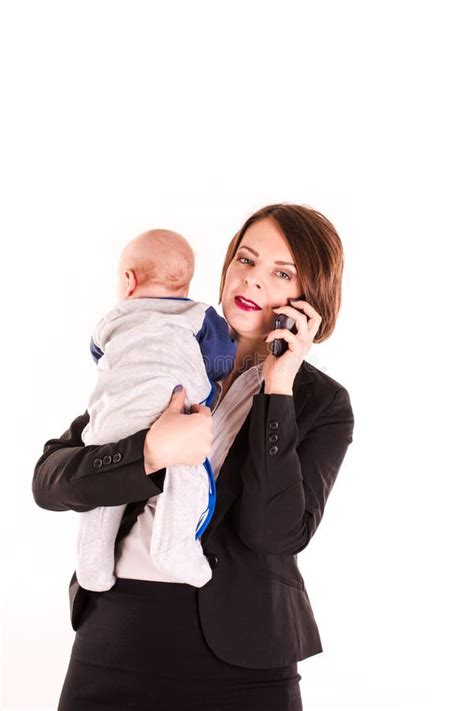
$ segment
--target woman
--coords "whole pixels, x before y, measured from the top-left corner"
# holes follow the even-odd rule
[[[322,518],[325,504],[352,438],[354,420],[348,392],[342,385],[303,360],[313,343],[322,342],[333,332],[340,305],[343,249],[335,229],[323,215],[305,206],[278,203],[258,210],[245,223],[229,244],[222,273],[219,302],[238,343],[234,369],[222,384],[210,408],[193,404],[190,415],[182,413],[185,391],[174,392],[169,407],[151,427],[111,444],[84,447],[80,435],[89,418],[87,412],[77,418],[60,438],[48,441],[34,471],[33,492],[37,505],[50,510],[86,511],[98,506],[127,504],[116,542],[116,584],[107,592],[84,591],[73,574],[70,586],[71,622],[77,631],[58,711],[106,709],[207,709],[294,711],[302,709],[297,662],[322,651],[318,630],[297,562],[297,554],[307,546]],[[155,581],[148,551],[153,513],[169,464],[199,464],[209,455],[217,480],[217,502],[214,516],[200,540],[214,574],[204,587]],[[276,311],[294,317],[298,333],[271,327]],[[269,353],[268,346],[276,337],[286,340],[289,349],[278,358]]]

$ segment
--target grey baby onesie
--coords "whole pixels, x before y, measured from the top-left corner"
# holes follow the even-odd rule
[[[97,381],[89,400],[88,410],[90,419],[82,434],[84,444],[102,444],[116,441],[150,426],[169,404],[173,389],[180,382],[186,390],[185,412],[192,403],[204,403],[214,395],[213,383],[223,378],[232,370],[237,345],[229,334],[228,324],[211,306],[182,297],[144,297],[122,301],[101,319],[95,329],[91,342],[91,352],[97,364]],[[210,494],[215,489],[210,461],[200,465],[171,466],[167,468],[163,492],[157,498],[150,548],[150,555],[161,579],[166,582],[184,582],[201,588],[213,575],[198,539],[212,516],[215,500],[203,525],[202,520],[209,508]],[[76,573],[79,584],[87,590],[107,591],[115,584],[114,567],[115,540],[126,505],[99,507],[80,514]],[[106,474],[113,476],[113,469]]]

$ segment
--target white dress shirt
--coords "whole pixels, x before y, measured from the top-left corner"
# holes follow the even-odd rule
[[[259,392],[263,381],[263,361],[244,372],[235,380],[222,399],[222,386],[220,382],[216,382],[216,392],[211,407],[213,422],[213,441],[209,456],[215,476],[217,480],[222,465],[233,442],[244,422],[252,406],[253,396]],[[129,578],[145,580],[159,580],[156,576],[157,571],[151,559],[149,550],[156,503],[158,494],[149,499],[127,536],[120,541],[116,548],[114,576],[121,578]],[[219,489],[217,485],[217,500],[219,496]]]

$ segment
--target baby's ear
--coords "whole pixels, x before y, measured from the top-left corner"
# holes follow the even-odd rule
[[[133,294],[137,287],[137,281],[135,273],[132,269],[127,269],[124,274],[124,280],[125,284],[124,289],[124,298],[127,298]]]

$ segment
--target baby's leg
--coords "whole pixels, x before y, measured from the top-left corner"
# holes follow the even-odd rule
[[[77,545],[77,558],[76,576],[79,583],[83,588],[94,591],[107,591],[115,584],[116,579],[113,573],[115,564],[114,554],[115,550],[115,541],[126,505],[111,507],[99,507],[80,514],[79,531]]]
[[[209,564],[203,553],[200,541],[195,539],[196,527],[202,513],[208,507],[209,493],[209,478],[204,465],[198,466],[175,466],[167,468],[163,492],[157,498],[150,548],[150,556],[165,582],[183,582],[201,588],[213,576]]]

